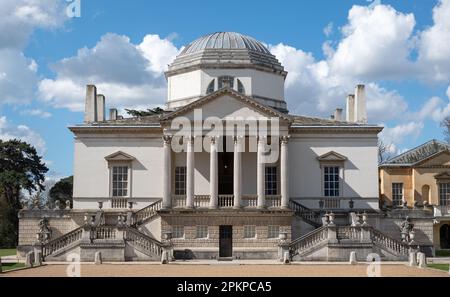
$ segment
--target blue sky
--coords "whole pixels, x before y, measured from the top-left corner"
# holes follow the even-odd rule
[[[368,87],[369,122],[387,126],[381,137],[391,145],[391,153],[395,154],[434,138],[444,139],[438,122],[450,114],[450,20],[450,0],[417,1],[395,0],[372,1],[330,0],[304,1],[134,1],[81,0],[81,18],[68,18],[64,10],[71,3],[64,0],[3,0],[0,12],[0,95],[0,139],[18,137],[30,142],[42,153],[50,168],[49,176],[60,177],[72,174],[73,162],[73,137],[67,127],[83,121],[84,87],[85,83],[95,83],[107,99],[107,107],[150,107],[165,104],[165,80],[163,74],[165,67],[182,47],[202,35],[217,31],[234,31],[252,36],[266,44],[290,73],[286,82],[286,100],[292,113],[327,117],[337,107],[344,107],[345,97],[357,83],[365,83]]]

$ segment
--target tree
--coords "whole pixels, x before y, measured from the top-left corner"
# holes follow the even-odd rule
[[[158,107],[151,109],[147,109],[146,111],[138,110],[125,109],[128,114],[135,117],[141,117],[145,116],[158,115],[164,113],[164,110],[159,107]]]
[[[54,204],[55,201],[60,201],[62,206],[63,205],[64,205],[68,199],[72,204],[73,188],[73,176],[71,176],[62,179],[55,184],[50,190],[49,195],[49,203]]]
[[[378,142],[378,160],[380,164],[389,159],[390,159],[390,149],[392,145],[393,144],[388,144],[384,143],[381,139]]]
[[[9,229],[7,224],[12,224],[15,245],[17,242],[18,220],[17,215],[22,206],[21,199],[21,191],[27,191],[31,194],[36,191],[45,191],[44,183],[45,173],[49,170],[42,161],[42,157],[38,155],[35,148],[27,143],[16,139],[5,141],[0,140],[0,179],[1,199],[5,208],[1,230]]]
[[[448,143],[450,143],[450,117],[446,117],[441,123],[441,127],[445,128],[444,129],[444,132],[445,138]]]

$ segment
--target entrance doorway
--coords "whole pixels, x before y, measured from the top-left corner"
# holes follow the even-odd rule
[[[233,195],[233,167],[234,153],[225,151],[227,137],[223,137],[223,147],[225,152],[218,152],[218,195]]]
[[[232,226],[219,226],[219,258],[231,258],[232,256]]]
[[[450,226],[446,224],[440,228],[440,245],[441,249],[450,249]]]

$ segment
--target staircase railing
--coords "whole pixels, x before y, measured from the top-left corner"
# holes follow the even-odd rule
[[[80,227],[76,229],[55,239],[52,240],[44,245],[42,251],[42,255],[44,258],[54,253],[63,249],[76,242],[81,241],[83,234],[83,229],[84,228]]]
[[[162,200],[159,200],[142,209],[136,212],[133,216],[132,225],[138,225],[143,223],[157,214],[157,211],[161,209],[162,207]]]
[[[299,216],[308,223],[316,227],[318,227],[322,225],[321,216],[320,218],[320,213],[314,211],[297,202],[290,200],[289,202],[289,206],[295,213],[295,214]]]
[[[327,240],[328,238],[328,229],[325,227],[320,227],[305,235],[291,242],[289,247],[291,256],[292,257],[299,254],[308,249],[315,246],[323,241]]]
[[[142,233],[136,229],[132,228],[127,228],[125,231],[124,237],[127,242],[129,242],[136,247],[137,247],[151,254],[161,256],[163,251],[163,244],[155,239],[152,238]]]
[[[370,234],[372,242],[381,246],[396,254],[404,256],[408,255],[409,253],[410,248],[408,244],[404,243],[393,238],[383,233],[376,229],[372,228],[370,228]]]

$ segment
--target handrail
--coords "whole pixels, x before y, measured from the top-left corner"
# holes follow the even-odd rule
[[[45,244],[42,249],[42,255],[44,258],[70,245],[71,244],[76,242],[81,241],[83,233],[83,227],[80,227],[72,231],[54,239]]]
[[[297,202],[293,200],[289,200],[289,206],[295,213],[295,214],[299,216],[307,222],[316,227],[322,226],[322,222],[319,213],[312,210]]]
[[[161,209],[162,207],[162,200],[159,200],[155,202],[146,207],[139,210],[140,211],[135,212],[133,216],[132,225],[141,224],[143,223],[157,214],[157,211]]]
[[[150,253],[155,254],[159,256],[162,255],[163,249],[163,244],[155,239],[149,236],[142,233],[136,229],[132,228],[126,228],[125,231],[124,237],[126,241],[130,242],[136,246]]]
[[[388,249],[401,255],[408,255],[410,248],[411,247],[407,244],[397,240],[391,237],[372,227],[370,227],[370,232],[371,240],[375,243],[380,245],[383,247]]]
[[[290,243],[289,248],[291,256],[292,257],[298,254],[299,254],[305,250],[316,245],[321,242],[326,240],[328,237],[328,228],[324,226],[322,226],[302,236],[295,240]]]

